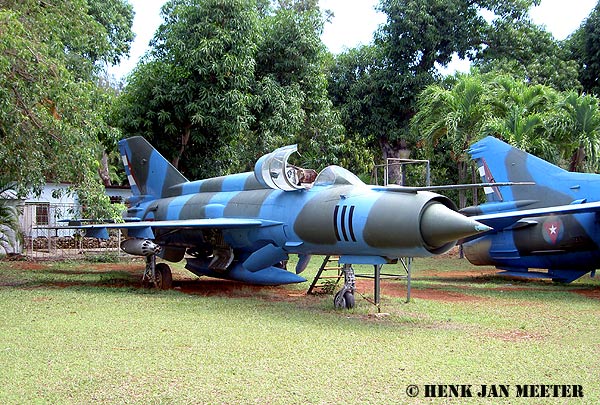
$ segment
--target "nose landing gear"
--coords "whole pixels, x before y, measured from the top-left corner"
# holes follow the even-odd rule
[[[334,299],[334,307],[337,309],[351,309],[355,307],[355,298],[354,294],[355,290],[355,282],[356,280],[354,270],[350,264],[344,264],[342,271],[344,274],[344,284],[340,290],[335,294]]]

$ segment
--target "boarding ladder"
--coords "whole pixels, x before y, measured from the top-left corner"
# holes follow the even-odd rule
[[[308,294],[332,294],[343,275],[342,268],[339,264],[339,256],[325,256],[324,260],[316,274],[315,277],[306,293]]]

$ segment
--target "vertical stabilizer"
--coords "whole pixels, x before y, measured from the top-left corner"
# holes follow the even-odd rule
[[[133,195],[150,196],[158,198],[165,196],[170,187],[183,183],[188,181],[181,173],[142,137],[138,136],[119,141],[119,148],[125,169],[132,191]]]
[[[513,208],[525,207],[530,208],[553,205],[569,204],[574,200],[564,182],[564,178],[572,174],[563,169],[539,158],[516,148],[493,137],[489,136],[472,145],[468,151],[472,158],[476,161],[482,182],[490,183],[501,182],[531,182],[536,184],[523,186],[519,185],[508,187],[489,187],[485,189],[487,203],[505,203],[512,202],[516,204]]]

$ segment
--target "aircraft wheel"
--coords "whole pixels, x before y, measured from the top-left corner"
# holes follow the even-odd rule
[[[346,300],[343,294],[342,293],[342,289],[335,294],[334,299],[334,305],[335,309],[345,309],[346,307]]]
[[[351,309],[355,307],[355,297],[353,293],[349,291],[347,291],[344,295],[345,302],[345,306],[347,309]]]
[[[172,273],[170,267],[165,263],[158,263],[155,268],[156,280],[156,288],[163,290],[167,290],[172,288]]]

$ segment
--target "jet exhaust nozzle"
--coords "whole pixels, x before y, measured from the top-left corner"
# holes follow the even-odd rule
[[[438,202],[433,202],[426,207],[423,212],[421,218],[420,225],[422,237],[424,241],[430,249],[434,250],[446,248],[448,244],[454,245],[459,240],[466,237],[476,235],[493,229],[459,213]]]
[[[161,251],[161,247],[152,241],[148,239],[131,238],[125,240],[121,243],[120,248],[125,252],[132,255],[143,256],[148,256],[157,255]]]

